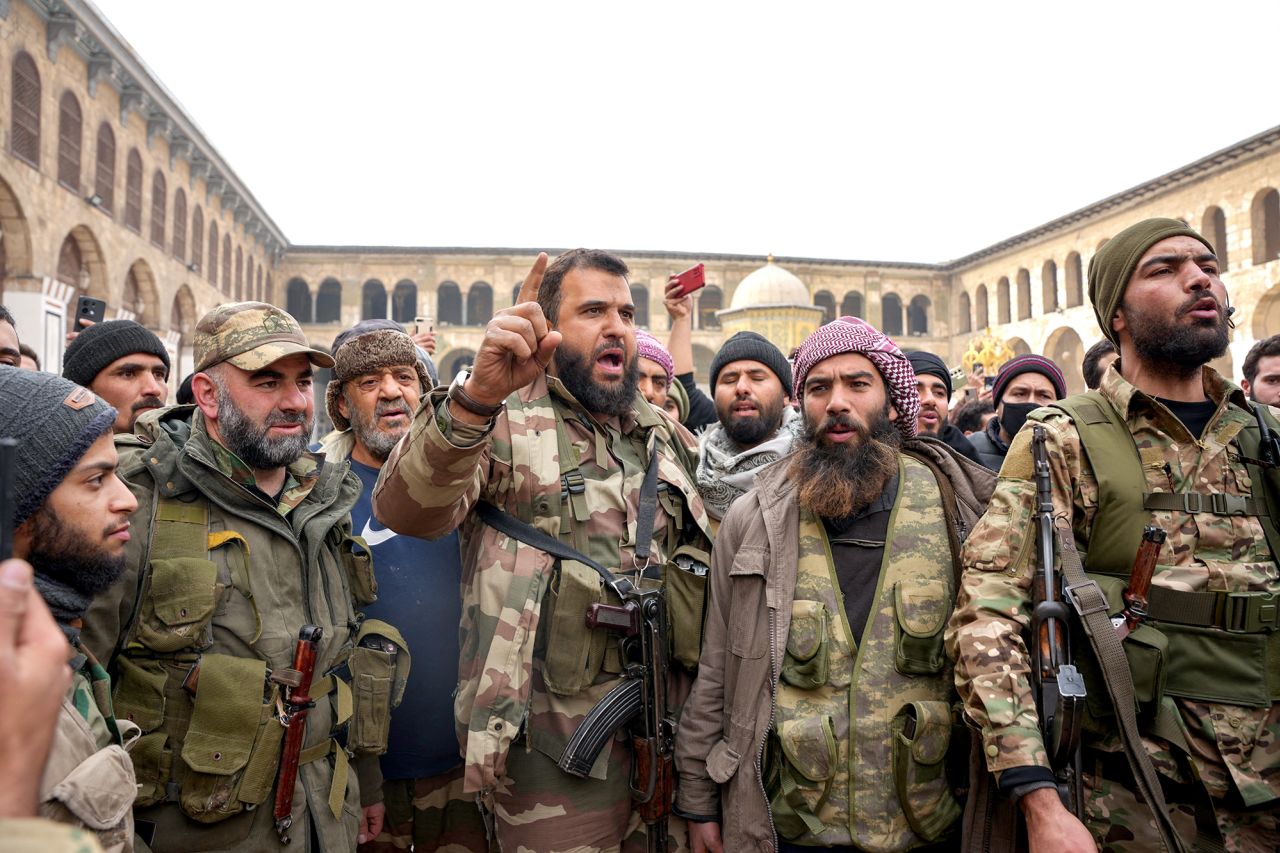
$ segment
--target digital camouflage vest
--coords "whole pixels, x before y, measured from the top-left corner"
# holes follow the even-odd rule
[[[873,604],[862,638],[853,642],[824,527],[809,511],[801,510],[798,571],[790,628],[776,696],[776,713],[766,780],[772,813],[779,834],[789,840],[814,846],[855,845],[866,851],[901,851],[946,837],[961,815],[944,772],[952,725],[952,665],[943,652],[943,632],[955,594],[954,565],[941,493],[930,469],[908,456],[900,457],[899,491],[890,517],[883,560]]]

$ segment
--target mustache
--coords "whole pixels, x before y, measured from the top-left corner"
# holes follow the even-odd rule
[[[386,400],[377,402],[374,412],[375,416],[380,416],[392,413],[408,413],[408,408],[403,401]]]
[[[1180,316],[1194,310],[1196,305],[1206,300],[1211,300],[1220,314],[1223,313],[1224,306],[1213,293],[1206,291],[1194,295],[1187,300],[1178,310],[1178,315]]]
[[[130,408],[134,413],[146,408],[159,408],[163,407],[163,401],[159,398],[155,396],[149,396],[141,399],[134,403]]]
[[[304,413],[300,412],[292,412],[292,413],[276,410],[266,417],[264,424],[265,427],[288,425],[304,425],[306,421]]]

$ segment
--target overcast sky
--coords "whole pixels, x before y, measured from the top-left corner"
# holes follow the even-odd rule
[[[754,2],[536,3],[407,2],[96,0],[100,9],[188,112],[293,243],[433,246],[604,247],[938,262],[967,254],[1280,124],[1276,93],[1280,2],[1058,3]]]

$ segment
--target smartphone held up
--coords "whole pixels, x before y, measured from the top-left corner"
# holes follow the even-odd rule
[[[673,292],[674,297],[684,297],[705,286],[705,267],[703,263],[699,263],[677,275],[676,279],[680,286],[678,291]]]

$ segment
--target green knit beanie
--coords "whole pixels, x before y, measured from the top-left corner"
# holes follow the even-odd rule
[[[1207,239],[1182,221],[1168,218],[1150,218],[1128,227],[1107,242],[1090,260],[1088,272],[1088,290],[1098,323],[1104,335],[1118,347],[1120,341],[1111,326],[1111,320],[1120,305],[1126,287],[1144,253],[1153,245],[1169,237],[1188,236],[1200,241],[1212,252],[1214,248]]]

